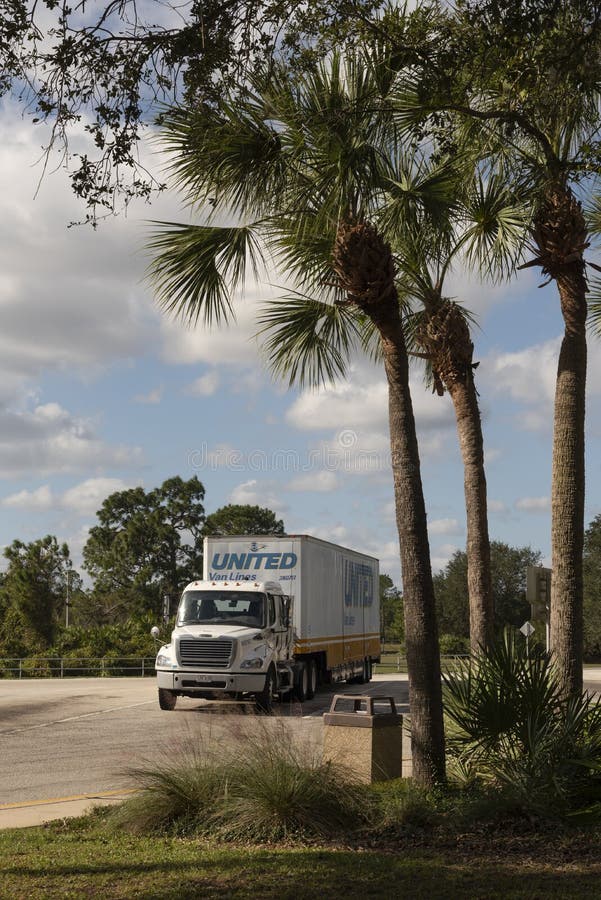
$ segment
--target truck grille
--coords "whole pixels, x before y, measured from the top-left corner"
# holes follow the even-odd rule
[[[201,668],[209,668],[220,669],[229,668],[231,662],[233,641],[227,640],[182,639],[179,644],[179,653],[180,663],[185,666],[193,666]]]

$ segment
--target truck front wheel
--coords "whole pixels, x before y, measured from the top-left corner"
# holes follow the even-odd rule
[[[159,705],[161,710],[166,710],[170,711],[175,709],[177,700],[177,696],[174,692],[167,689],[159,688],[158,691]]]
[[[277,688],[275,674],[273,668],[269,668],[266,678],[264,689],[255,695],[255,704],[258,711],[266,714],[270,714],[273,708],[274,696]]]
[[[294,696],[299,702],[303,702],[308,698],[309,680],[309,673],[307,664],[301,662],[295,675]]]

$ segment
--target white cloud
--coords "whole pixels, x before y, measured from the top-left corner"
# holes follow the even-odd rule
[[[542,497],[526,497],[518,499],[515,503],[516,508],[528,512],[548,512],[550,509],[550,499],[547,495]]]
[[[214,371],[211,371],[200,377],[190,384],[186,389],[187,393],[198,396],[210,396],[214,394],[219,386],[220,380],[218,373]]]
[[[82,218],[82,204],[73,194],[68,175],[56,159],[51,159],[48,172],[41,180],[40,149],[48,131],[23,119],[18,108],[5,101],[0,118],[0,169],[4,177],[0,202],[0,310],[3,325],[0,334],[0,404],[14,405],[16,397],[48,372],[66,373],[88,382],[116,360],[125,361],[144,355],[156,342],[158,315],[153,309],[149,295],[139,284],[144,265],[133,249],[140,236],[135,220],[121,217],[105,221],[97,233],[87,227],[66,229],[70,221]],[[64,413],[57,404],[45,404],[38,409],[37,418],[59,419]],[[82,149],[83,122],[73,127],[73,146]],[[5,471],[20,468],[16,461],[0,466]]]
[[[25,509],[34,511],[39,510],[58,509],[67,510],[78,515],[92,515],[98,511],[106,497],[115,492],[125,490],[133,485],[117,478],[104,478],[100,477],[88,479],[60,493],[54,492],[48,484],[31,491],[23,490],[2,499],[0,503],[4,507]]]
[[[502,513],[507,511],[507,505],[502,501],[488,499],[487,503],[488,511],[495,513]]]
[[[87,515],[96,513],[100,508],[103,502],[110,494],[128,489],[134,485],[117,478],[107,478],[99,477],[88,479],[65,491],[60,500],[62,506],[75,512],[80,515]]]
[[[0,407],[0,477],[12,477],[21,474],[47,475],[53,473],[100,469],[115,467],[127,467],[141,462],[142,452],[140,448],[128,446],[110,446],[96,436],[93,420],[74,416],[56,403],[47,403],[30,408],[10,409]]]
[[[428,531],[430,535],[452,535],[461,534],[463,531],[463,527],[457,519],[451,518],[445,518],[436,520],[428,521]]]
[[[254,337],[257,331],[257,319],[262,300],[269,291],[262,291],[251,285],[245,290],[243,298],[238,298],[234,304],[236,319],[228,325],[222,325],[211,328],[205,327],[202,323],[193,328],[187,327],[179,320],[163,317],[161,324],[162,345],[161,352],[163,360],[171,364],[187,364],[204,363],[214,366],[248,368],[259,366],[258,342]]]
[[[514,399],[527,404],[532,404],[548,408],[553,405],[560,338],[555,338],[542,344],[532,346],[517,352],[495,354],[488,358],[486,366],[487,378],[491,388],[498,392],[507,393]]]
[[[266,507],[281,515],[288,510],[288,506],[282,502],[279,492],[278,486],[271,482],[260,482],[256,479],[251,479],[236,486],[232,491],[228,499],[229,503],[242,505],[246,504]]]
[[[23,490],[6,497],[1,501],[2,505],[6,507],[36,510],[43,510],[50,509],[55,502],[50,485],[44,485],[32,491]]]
[[[137,394],[134,398],[135,402],[146,405],[157,405],[161,402],[164,388],[160,386],[153,389],[145,394]]]
[[[286,413],[288,423],[301,430],[317,430],[336,428],[342,431],[353,429],[363,432],[379,431],[387,434],[388,426],[388,386],[380,368],[376,368],[365,361],[359,361],[352,369],[348,379],[331,387],[315,391],[306,390],[295,400]],[[452,405],[448,396],[441,398],[424,389],[421,373],[413,373],[411,379],[411,393],[417,427],[420,432],[454,426],[454,415]]]
[[[445,294],[453,297],[479,318],[484,317],[492,308],[501,304],[505,306],[520,301],[538,285],[537,275],[531,271],[523,271],[518,279],[514,278],[509,283],[494,284],[483,282],[477,274],[468,272],[465,268],[458,267],[450,276],[445,286]]]
[[[332,471],[323,470],[321,471],[300,476],[294,479],[288,483],[287,489],[291,491],[306,492],[330,492],[336,490],[340,485],[338,477],[336,473]]]

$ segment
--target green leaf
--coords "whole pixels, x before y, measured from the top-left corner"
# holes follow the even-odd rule
[[[263,347],[271,368],[276,375],[286,379],[289,384],[318,386],[328,384],[345,375],[350,355],[356,343],[361,344],[365,332],[353,309],[347,306],[326,303],[297,292],[293,292],[281,298],[267,302],[259,319],[260,328],[259,335],[268,335]]]
[[[233,291],[244,284],[247,260],[250,259],[255,276],[262,258],[253,227],[224,227],[157,222],[160,227],[149,239],[148,248],[156,254],[149,268],[149,278],[155,287],[158,303],[163,310],[183,319],[190,325],[195,325],[201,317],[206,325],[218,324],[235,318],[231,301]]]

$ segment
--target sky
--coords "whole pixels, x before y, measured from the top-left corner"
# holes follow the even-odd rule
[[[204,483],[207,514],[229,502],[271,507],[284,521],[287,532],[311,534],[374,555],[399,586],[400,577],[387,432],[387,391],[382,369],[363,358],[354,360],[348,379],[324,391],[292,390],[270,377],[255,333],[262,300],[274,295],[284,276],[273,272],[265,283],[249,283],[236,305],[237,323],[221,330],[189,329],[159,313],[144,274],[150,258],[144,251],[150,220],[188,220],[175,191],[130,207],[126,216],[107,219],[96,229],[67,226],[85,214],[61,168],[42,175],[41,148],[48,135],[7,101],[0,110],[0,545],[33,540],[50,533],[69,544],[76,567],[99,505],[111,492],[141,485],[149,491],[170,476],[197,477]],[[491,539],[539,550],[550,566],[550,490],[553,395],[562,324],[554,285],[539,289],[540,276],[530,268],[506,285],[492,287],[457,271],[447,291],[476,314],[475,357],[485,440]],[[456,550],[465,548],[463,477],[451,402],[426,391],[418,364],[410,377],[419,438],[433,569],[439,572]],[[586,523],[601,512],[601,344],[590,339],[588,379]],[[162,163],[157,151],[146,151],[149,164],[159,171]]]

